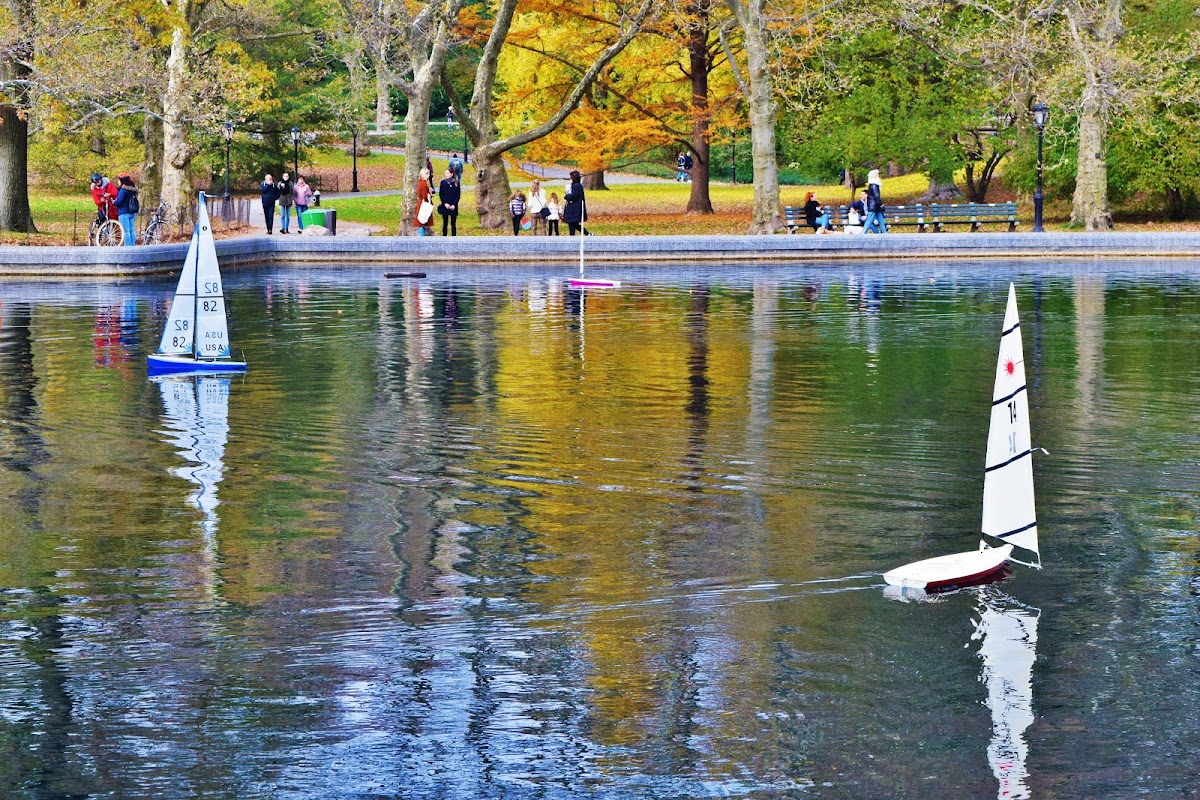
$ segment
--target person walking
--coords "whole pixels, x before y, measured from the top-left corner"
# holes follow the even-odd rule
[[[136,245],[136,235],[134,227],[135,216],[140,209],[138,197],[138,191],[129,173],[123,172],[118,175],[119,188],[114,203],[123,232],[123,246],[132,246]]]
[[[457,230],[456,226],[458,213],[458,206],[461,196],[461,187],[453,170],[449,167],[444,171],[444,176],[440,183],[438,194],[440,198],[440,203],[438,209],[443,219],[443,236],[447,236],[447,229],[449,226],[449,235],[457,236]]]
[[[538,179],[534,178],[528,198],[528,211],[531,221],[531,235],[546,235],[546,213],[544,213],[546,206],[546,196],[544,191],[541,187]]]
[[[547,227],[547,235],[559,236],[559,221],[561,217],[562,210],[557,193],[551,193],[550,197],[547,203],[548,216],[546,217]]]
[[[433,206],[431,202],[432,190],[430,184],[430,171],[426,168],[421,168],[416,188],[416,200],[413,223],[416,229],[416,236],[432,236],[433,232],[431,223]]]
[[[454,174],[456,181],[461,189],[462,181],[462,176],[464,168],[464,163],[457,153],[453,153],[449,163],[449,168]]]
[[[685,155],[682,151],[677,154],[677,167],[676,182],[682,182],[686,179],[687,175],[685,171],[685,164],[686,162]]]
[[[867,215],[864,221],[864,233],[875,233],[887,234],[887,228],[884,216],[884,206],[881,199],[881,179],[878,169],[873,169],[868,172],[866,206]]]
[[[583,225],[587,220],[585,205],[585,193],[581,183],[581,173],[577,170],[571,170],[570,175],[571,184],[564,196],[565,206],[561,218],[567,223],[569,235],[574,235],[578,232],[587,235]]]
[[[297,176],[293,194],[296,210],[296,214],[298,226],[298,233],[303,232],[304,228],[303,214],[307,211],[311,201],[314,195],[313,191],[302,176]]]
[[[295,183],[291,180],[288,172],[283,172],[278,183],[280,216],[280,234],[288,234],[291,210],[294,203],[294,193]]]
[[[275,205],[279,197],[279,188],[271,174],[267,173],[259,187],[267,235],[273,234]]]
[[[512,219],[513,233],[514,236],[519,235],[526,208],[526,197],[523,192],[518,191],[510,198],[509,208]]]

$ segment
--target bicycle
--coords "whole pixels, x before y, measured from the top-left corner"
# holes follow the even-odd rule
[[[169,210],[169,206],[160,195],[157,209],[151,214],[146,228],[142,237],[142,243],[148,245],[161,243],[167,234],[167,214]]]
[[[89,229],[88,244],[92,246],[122,246],[124,237],[124,233],[119,221],[107,218],[107,202],[104,207],[98,209]]]

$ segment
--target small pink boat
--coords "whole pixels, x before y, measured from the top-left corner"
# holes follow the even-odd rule
[[[568,280],[571,287],[592,288],[613,288],[620,287],[621,283],[620,281],[597,278],[572,278]]]

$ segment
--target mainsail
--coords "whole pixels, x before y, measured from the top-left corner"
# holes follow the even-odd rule
[[[198,359],[230,358],[230,349],[221,277],[206,203],[200,202],[199,207],[197,228],[199,232],[199,241],[196,274],[196,325],[195,354]]]
[[[1029,411],[1021,331],[1016,304],[1015,288],[1011,283],[1003,326],[993,394],[991,418],[987,448],[983,496],[982,533],[1039,554],[1035,508]]]
[[[196,304],[196,264],[199,245],[199,226],[195,227],[185,260],[158,351],[159,353],[176,355],[193,353]]]

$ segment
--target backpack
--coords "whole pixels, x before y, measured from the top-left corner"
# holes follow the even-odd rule
[[[137,214],[140,210],[140,204],[137,193],[131,193],[131,196],[127,204],[130,213]]]

